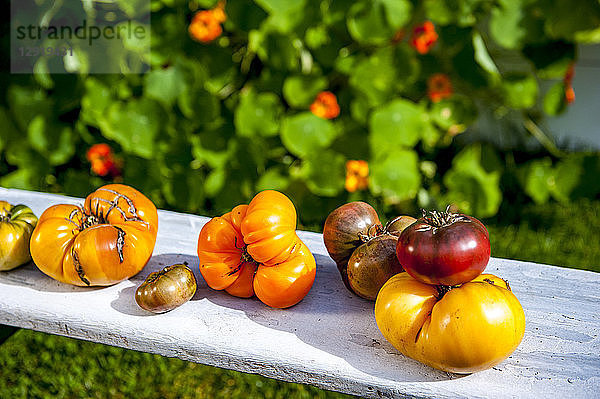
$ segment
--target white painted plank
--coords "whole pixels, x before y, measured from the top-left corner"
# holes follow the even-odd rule
[[[270,309],[255,299],[245,300],[209,289],[199,273],[196,251],[197,235],[207,218],[159,210],[159,236],[153,258],[142,272],[131,279],[108,288],[79,288],[57,282],[45,276],[31,264],[9,272],[0,272],[0,323],[88,340],[276,378],[287,381],[307,383],[328,389],[369,397],[554,397],[591,398],[600,396],[600,313],[600,274],[512,260],[492,259],[486,271],[507,278],[525,310],[527,325],[524,340],[512,356],[494,369],[467,376],[452,375],[437,371],[401,355],[382,337],[375,323],[372,303],[351,295],[344,287],[333,262],[328,256],[319,233],[298,232],[316,256],[318,268],[316,281],[308,296],[296,306],[286,310]],[[174,311],[160,315],[153,315],[138,308],[133,297],[135,289],[147,275],[165,265],[187,260],[196,274],[198,289],[194,299]],[[38,216],[50,205],[63,202],[79,203],[83,200],[47,194],[0,188],[0,199],[29,205]]]

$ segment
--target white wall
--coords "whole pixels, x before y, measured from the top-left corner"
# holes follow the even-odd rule
[[[579,58],[576,64],[573,83],[576,99],[564,114],[558,117],[548,118],[547,125],[550,131],[559,143],[567,141],[571,147],[589,149],[600,150],[600,44],[591,46],[580,46],[579,51]]]

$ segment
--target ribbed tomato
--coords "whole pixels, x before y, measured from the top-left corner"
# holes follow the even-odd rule
[[[198,240],[198,254],[200,261],[200,270],[208,285],[213,289],[224,290],[232,295],[247,298],[255,295],[264,303],[272,307],[283,308],[293,306],[305,297],[312,286],[316,272],[316,262],[310,251],[296,234],[296,211],[294,205],[284,194],[268,189],[256,195],[249,205],[240,205],[222,216],[211,219],[201,230]]]
[[[421,283],[406,273],[400,273],[391,278],[380,290],[375,305],[375,316],[377,324],[384,337],[403,354],[437,369],[457,373],[472,373],[492,367],[505,359],[517,348],[523,337],[525,328],[525,316],[519,301],[512,292],[507,282],[491,274],[482,274],[471,281],[454,288],[446,286],[437,286]]]
[[[150,200],[134,188],[120,184],[109,184],[98,189],[86,198],[83,207],[75,205],[63,204],[51,206],[40,217],[31,239],[31,254],[35,263],[42,272],[59,281],[80,286],[104,286],[111,285],[137,274],[146,264],[152,254],[157,236],[158,216],[156,208]]]

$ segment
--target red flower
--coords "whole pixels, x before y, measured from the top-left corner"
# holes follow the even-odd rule
[[[443,99],[451,97],[453,93],[453,88],[451,82],[449,78],[446,74],[438,73],[431,76],[428,80],[428,95],[431,101],[435,103],[440,101]]]
[[[227,18],[224,9],[224,3],[222,0],[215,8],[208,10],[203,10],[196,13],[193,17],[188,29],[190,36],[195,40],[203,43],[207,43],[212,41],[221,35],[222,31],[221,23],[225,22]]]
[[[92,172],[99,176],[105,176],[110,175],[113,177],[121,175],[121,171],[114,159],[111,147],[107,144],[103,143],[101,144],[95,144],[87,151],[86,156],[91,165]]]
[[[354,192],[358,190],[365,190],[368,186],[369,167],[367,162],[363,160],[350,160],[346,162],[346,174],[345,187],[348,192]]]
[[[566,72],[564,77],[565,93],[565,100],[567,104],[572,104],[575,100],[575,95],[574,90],[572,86],[572,81],[574,77],[574,63],[571,63],[568,68]]]
[[[438,34],[436,33],[435,28],[432,22],[426,21],[421,25],[414,28],[411,39],[411,45],[421,54],[425,54],[429,52],[430,48],[434,45],[438,38]]]
[[[338,116],[340,112],[340,108],[337,102],[336,96],[332,93],[328,91],[323,91],[317,95],[314,101],[310,106],[310,111],[315,115],[322,118],[328,119],[332,119]]]

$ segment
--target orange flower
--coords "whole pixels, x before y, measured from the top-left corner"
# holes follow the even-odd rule
[[[358,190],[365,190],[368,186],[369,167],[367,162],[363,160],[350,160],[346,162],[346,176],[345,187],[348,192],[354,192]]]
[[[437,73],[429,77],[427,85],[428,85],[428,95],[431,101],[435,103],[439,102],[443,99],[451,97],[453,93],[453,88],[451,82],[449,78],[446,74],[441,73]]]
[[[574,63],[571,63],[568,68],[566,72],[564,77],[565,93],[565,100],[567,104],[572,104],[575,100],[575,95],[574,90],[572,86],[572,82],[574,75]]]
[[[317,95],[314,101],[310,106],[310,111],[315,115],[322,118],[328,119],[332,119],[338,116],[340,112],[340,108],[337,102],[336,96],[332,93],[328,91],[323,91]]]
[[[86,156],[91,165],[92,172],[99,176],[106,176],[110,174],[113,177],[121,175],[121,171],[117,165],[113,156],[112,150],[108,144],[103,143],[101,144],[95,144],[87,151]]]
[[[223,22],[226,18],[223,10],[218,8],[210,10],[203,10],[196,13],[193,17],[188,29],[191,38],[202,43],[209,43],[221,35],[222,29],[220,22]]]
[[[414,28],[411,39],[411,45],[421,54],[425,54],[429,52],[430,48],[434,45],[438,38],[438,34],[436,33],[435,28],[432,22],[427,21],[422,24]]]

